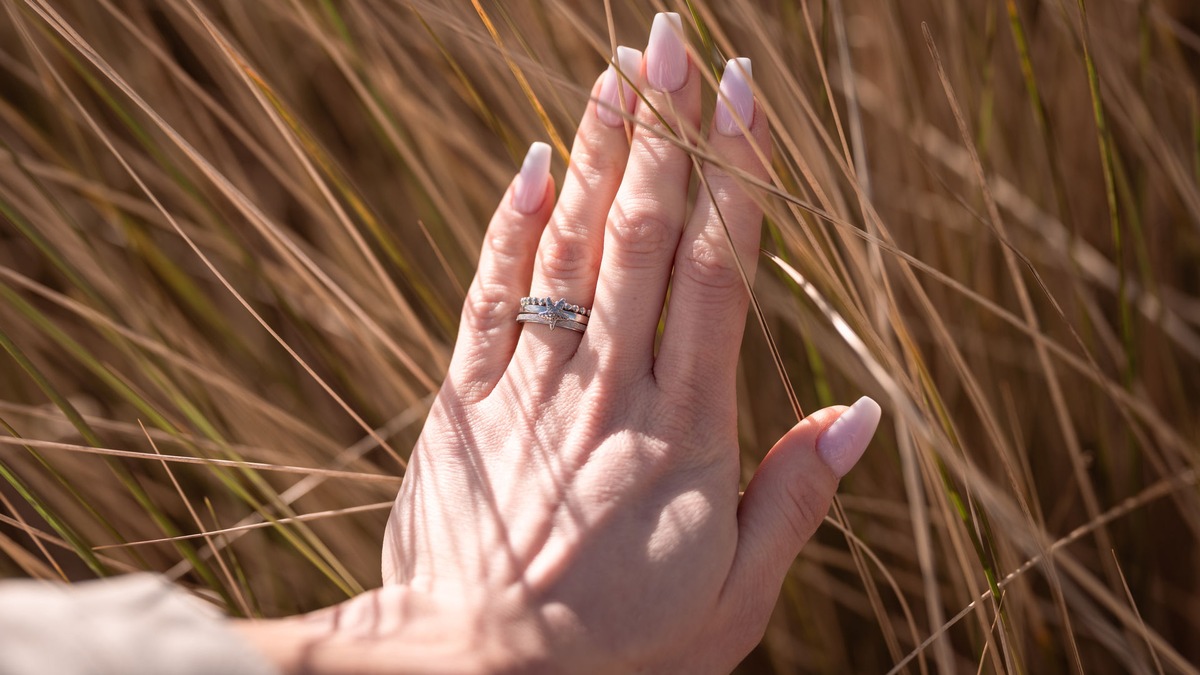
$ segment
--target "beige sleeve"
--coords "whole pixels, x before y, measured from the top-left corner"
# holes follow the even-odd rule
[[[0,675],[63,674],[143,674],[184,675],[217,673],[233,675],[268,675],[277,672],[259,654],[227,625],[219,612],[160,578],[146,573],[70,585],[25,580],[0,582]]]

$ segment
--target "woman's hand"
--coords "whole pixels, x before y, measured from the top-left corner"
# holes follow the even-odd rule
[[[734,375],[749,301],[744,282],[755,274],[762,213],[732,169],[764,180],[770,146],[766,116],[754,107],[748,58],[729,61],[705,149],[718,160],[707,164],[695,206],[687,208],[693,158],[683,146],[698,142],[702,77],[686,53],[678,14],[658,15],[645,54],[622,48],[620,70],[638,85],[642,100],[613,67],[598,80],[576,137],[560,198],[555,204],[548,146],[536,143],[489,226],[477,274],[468,296],[450,370],[416,447],[388,525],[383,552],[384,588],[307,618],[304,666],[351,670],[345,656],[353,652],[355,667],[378,671],[485,670],[728,672],[760,639],[789,565],[823,519],[840,478],[858,460],[879,420],[879,407],[870,399],[813,414],[790,431],[770,451],[740,500]],[[515,322],[522,296],[551,297],[593,309],[585,332]],[[665,328],[654,348],[665,304]]]

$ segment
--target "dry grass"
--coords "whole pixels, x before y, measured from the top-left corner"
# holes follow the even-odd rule
[[[799,407],[807,410],[872,394],[890,414],[865,462],[846,480],[829,524],[796,563],[765,641],[742,667],[750,672],[1007,672],[1196,672],[1200,626],[1198,453],[1200,378],[1200,12],[1185,0],[952,0],[606,3],[327,0],[4,0],[0,42],[0,422],[0,576],[86,578],[138,568],[163,571],[235,612],[274,616],[318,607],[378,583],[378,541],[403,463],[444,368],[484,224],[530,140],[549,139],[564,153],[590,86],[617,42],[641,47],[654,10],[683,12],[710,86],[727,56],[751,56],[776,143],[771,185],[753,186],[768,212],[757,298]],[[740,418],[746,471],[796,416],[762,330],[752,329],[743,351]],[[178,535],[236,527],[231,533],[185,538]]]

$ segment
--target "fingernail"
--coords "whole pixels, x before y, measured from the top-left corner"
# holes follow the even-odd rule
[[[549,145],[543,142],[534,142],[530,147],[524,160],[513,190],[512,204],[514,209],[524,214],[532,214],[537,212],[544,203],[551,158],[551,149]]]
[[[686,81],[688,73],[688,57],[683,40],[682,21],[678,13],[665,12],[657,14],[653,22],[646,53],[647,65],[647,81],[650,87],[658,91],[673,92],[682,87]]]
[[[754,99],[750,84],[752,80],[752,68],[751,59],[742,57],[731,59],[727,62],[720,82],[718,101],[714,115],[714,123],[718,132],[726,136],[740,136],[743,128],[748,129],[753,122],[754,108]]]
[[[610,65],[600,89],[596,111],[598,119],[607,126],[614,127],[622,126],[624,118],[617,112],[623,110],[627,113],[632,113],[636,102],[635,89],[629,84],[629,80],[636,81],[639,75],[642,57],[641,51],[619,45],[617,49],[617,66]]]
[[[876,429],[881,416],[881,409],[878,403],[868,397],[862,397],[843,413],[821,434],[816,443],[817,453],[830,469],[840,478],[846,475],[861,458]]]

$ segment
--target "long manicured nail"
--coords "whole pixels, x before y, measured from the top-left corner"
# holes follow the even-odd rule
[[[671,92],[678,90],[685,84],[688,74],[688,55],[683,41],[682,22],[678,13],[665,12],[657,14],[653,22],[646,53],[647,65],[647,81],[650,87],[658,91]]]
[[[726,136],[739,136],[743,128],[749,129],[753,121],[754,109],[754,99],[750,84],[752,80],[752,68],[751,59],[742,57],[729,60],[726,65],[720,82],[718,101],[714,115],[714,124],[718,132]]]
[[[624,110],[628,115],[632,113],[637,99],[634,88],[629,84],[629,80],[636,81],[639,76],[642,58],[642,51],[622,46],[617,47],[617,62],[615,66],[610,65],[600,89],[596,111],[598,119],[609,127],[621,127],[624,119],[618,111]]]
[[[836,419],[817,439],[816,448],[819,456],[839,478],[845,476],[861,458],[876,429],[881,416],[881,409],[878,403],[868,397],[862,397]]]
[[[530,147],[524,160],[513,190],[512,204],[514,209],[524,214],[532,214],[537,212],[545,200],[551,157],[551,149],[549,145],[543,142],[534,142]]]

